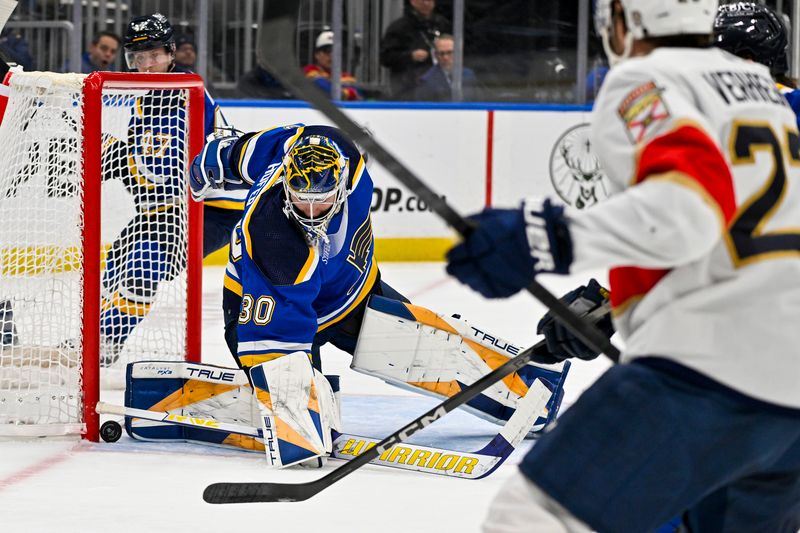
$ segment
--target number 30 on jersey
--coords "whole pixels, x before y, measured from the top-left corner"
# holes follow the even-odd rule
[[[257,326],[263,326],[269,323],[272,319],[275,303],[274,299],[270,296],[263,295],[255,299],[249,294],[243,294],[241,302],[241,311],[239,317],[239,324],[246,324],[252,320]]]

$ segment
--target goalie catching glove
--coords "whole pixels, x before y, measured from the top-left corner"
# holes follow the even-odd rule
[[[563,360],[575,357],[585,360],[595,359],[600,353],[588,346],[568,329],[549,312],[542,317],[537,326],[537,334],[544,335],[548,350],[553,357]],[[586,286],[581,286],[563,296],[561,300],[578,316],[585,316],[592,312],[600,307],[609,307],[609,291],[601,286],[595,279],[591,279]],[[615,332],[610,315],[610,309],[602,317],[595,322],[595,326],[600,329],[609,339]]]

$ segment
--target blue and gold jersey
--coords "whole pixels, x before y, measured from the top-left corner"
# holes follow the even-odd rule
[[[104,179],[120,178],[132,195],[139,211],[154,212],[179,204],[186,195],[187,186],[186,161],[191,156],[187,142],[187,102],[185,91],[163,90],[152,90],[134,99],[125,139],[107,138],[103,147]],[[223,116],[210,95],[206,91],[204,106],[204,135],[209,135],[215,128],[226,124]]]
[[[246,202],[242,219],[234,231],[225,280],[224,308],[226,317],[237,316],[238,356],[242,365],[249,366],[299,350],[309,352],[316,334],[342,320],[365,299],[378,279],[378,270],[373,257],[374,245],[370,214],[373,185],[360,152],[338,129],[325,126],[292,125],[251,134],[242,138],[233,153],[231,164],[239,174],[254,181]],[[327,228],[327,238],[309,244],[299,224],[284,212],[284,192],[281,182],[283,170],[281,163],[286,152],[301,135],[314,133],[328,137],[338,145],[347,159],[347,198]]]

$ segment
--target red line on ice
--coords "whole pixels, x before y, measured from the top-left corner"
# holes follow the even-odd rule
[[[68,449],[48,457],[38,462],[8,476],[4,478],[0,478],[0,492],[14,485],[24,481],[49,469],[71,458],[74,451],[80,446],[80,442]]]

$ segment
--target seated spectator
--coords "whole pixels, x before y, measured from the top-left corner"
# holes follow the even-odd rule
[[[435,39],[434,43],[436,63],[422,75],[415,91],[415,99],[422,101],[452,101],[452,91],[455,41],[452,35],[444,34]],[[482,92],[476,76],[470,68],[462,68],[462,92],[463,100],[468,101],[480,100]]]
[[[196,71],[197,50],[196,45],[192,36],[185,34],[177,36],[176,40],[175,57],[175,64],[177,68],[188,71]]]
[[[397,100],[412,100],[419,77],[427,71],[433,64],[431,55],[435,38],[441,34],[450,32],[450,23],[442,16],[434,13],[435,0],[410,0],[403,16],[390,24],[381,42],[380,59],[383,66],[390,69],[391,97]]]
[[[91,42],[88,50],[81,55],[81,73],[88,74],[95,71],[116,71],[115,61],[121,44],[121,40],[119,36],[112,32],[108,31],[101,31],[95,35]],[[64,67],[64,72],[74,72],[68,60]]]
[[[266,70],[258,65],[240,78],[237,84],[237,97],[244,99],[291,99],[292,95]]]
[[[329,95],[331,94],[331,84],[332,50],[334,39],[334,35],[332,31],[324,31],[319,34],[316,41],[314,53],[314,63],[304,67],[304,73],[306,77],[312,79],[317,86]],[[341,100],[351,101],[358,100],[362,100],[363,96],[356,84],[356,79],[350,74],[343,71],[341,74]]]
[[[26,39],[17,30],[7,29],[0,34],[0,54],[7,63],[14,63],[23,67],[27,71],[35,70],[35,64],[34,59],[30,51],[30,46]]]

